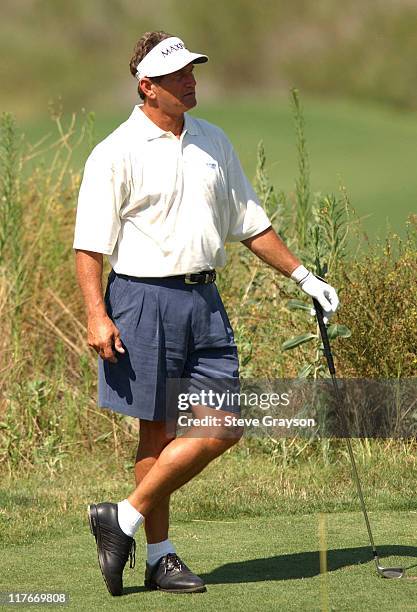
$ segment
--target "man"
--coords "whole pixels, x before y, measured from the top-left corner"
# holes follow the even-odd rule
[[[205,591],[204,582],[181,561],[168,537],[170,494],[199,473],[207,464],[239,440],[240,431],[187,435],[177,438],[167,426],[167,379],[186,378],[196,384],[203,379],[225,379],[234,389],[238,383],[238,357],[231,326],[214,282],[216,267],[225,265],[225,241],[240,241],[263,260],[288,277],[292,277],[307,294],[318,299],[328,319],[338,307],[336,291],[307,271],[278,237],[245,176],[230,142],[220,129],[185,113],[196,105],[194,66],[207,61],[207,56],[189,52],[181,40],[163,32],[146,33],[137,43],[129,68],[138,81],[138,92],[144,103],[135,107],[130,118],[98,145],[87,160],[79,197],[74,243],[78,281],[84,297],[88,318],[88,342],[99,354],[99,405],[140,419],[140,437],[135,467],[136,489],[122,502],[89,505],[90,528],[96,539],[99,563],[107,588],[112,595],[122,594],[122,574],[128,558],[134,566],[135,532],[143,522],[147,538],[146,588],[182,593]],[[112,267],[104,299],[101,292],[103,253],[108,256]],[[234,414],[238,407],[196,407],[194,413]]]

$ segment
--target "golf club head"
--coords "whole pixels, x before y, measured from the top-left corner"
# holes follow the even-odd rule
[[[380,565],[378,559],[375,559],[378,574],[384,578],[391,579],[398,579],[402,578],[405,574],[404,568],[396,567],[389,567],[385,568]]]

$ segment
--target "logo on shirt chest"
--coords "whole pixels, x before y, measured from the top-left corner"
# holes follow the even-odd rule
[[[187,147],[184,152],[184,177],[187,184],[192,185],[195,194],[200,193],[203,198],[210,197],[219,198],[223,198],[224,194],[224,188],[221,165],[216,157],[203,149],[196,146],[192,145]]]

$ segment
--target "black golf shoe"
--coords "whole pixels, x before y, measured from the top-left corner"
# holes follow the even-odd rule
[[[145,581],[145,587],[150,590],[158,590],[171,593],[192,593],[205,592],[206,588],[202,579],[193,573],[181,560],[175,553],[169,553],[161,558],[152,568],[148,563],[146,564]]]
[[[114,596],[118,596],[122,594],[123,588],[123,571],[128,558],[130,558],[130,567],[133,568],[135,564],[135,555],[136,543],[134,538],[127,536],[121,529],[118,522],[118,509],[117,504],[105,502],[106,503],[92,504],[88,506],[88,512],[90,529],[96,540],[99,565],[106,585],[109,592]]]

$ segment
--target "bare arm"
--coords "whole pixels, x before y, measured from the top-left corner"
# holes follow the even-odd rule
[[[91,315],[106,315],[106,312],[103,298],[102,283],[103,259],[103,255],[95,252],[76,250],[76,270],[78,283],[82,292],[86,309],[87,317]]]
[[[117,328],[108,316],[106,310],[103,298],[102,280],[103,262],[103,254],[81,250],[76,250],[76,269],[77,279],[82,292],[86,309],[88,333],[88,345],[96,351],[102,359],[107,360],[113,363],[117,362],[116,356],[116,352],[125,353],[120,338],[120,334]]]
[[[242,241],[250,250],[262,260],[286,276],[296,281],[300,289],[309,296],[318,300],[323,309],[324,317],[324,322],[327,324],[335,312],[339,304],[339,300],[336,291],[332,286],[316,277],[303,266],[297,257],[293,255],[273,229],[272,226],[263,232],[251,238]]]
[[[255,236],[242,241],[243,244],[262,260],[289,278],[292,272],[301,264],[300,260],[295,256],[291,252],[280,238],[271,226],[259,234]]]

